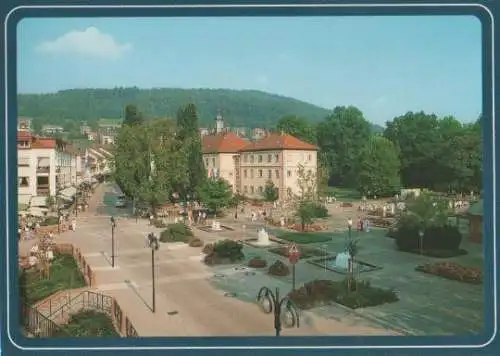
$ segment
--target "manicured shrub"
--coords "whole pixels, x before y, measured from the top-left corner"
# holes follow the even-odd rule
[[[167,227],[167,224],[161,219],[157,219],[153,220],[152,224],[157,228],[163,228]]]
[[[204,261],[207,265],[226,264],[230,264],[244,259],[244,255],[242,251],[243,245],[238,242],[230,240],[222,240],[224,241],[219,241],[212,245],[212,251],[205,256]]]
[[[328,217],[328,210],[324,205],[320,204],[314,204],[312,207],[312,212],[313,218],[323,218]]]
[[[248,262],[248,266],[250,267],[257,268],[265,268],[267,265],[267,261],[259,257],[254,257]]]
[[[314,307],[328,304],[333,302],[341,304],[353,309],[379,305],[398,301],[399,299],[396,293],[392,290],[372,287],[368,281],[352,281],[350,291],[348,288],[347,278],[342,281],[318,280],[308,282],[298,289],[289,293],[289,298],[296,303],[297,306],[302,309],[309,309]]]
[[[181,223],[177,223],[173,224],[168,224],[166,230],[162,231],[160,235],[160,242],[183,242],[187,243],[194,235],[189,227]]]
[[[52,216],[50,216],[46,218],[40,223],[40,226],[46,226],[57,225],[59,220],[58,217]]]
[[[268,274],[276,276],[286,276],[290,274],[290,270],[288,266],[282,262],[278,260],[275,263],[269,267]]]
[[[214,245],[210,243],[211,244],[207,244],[203,247],[202,252],[205,254],[209,254],[213,253],[213,251]]]

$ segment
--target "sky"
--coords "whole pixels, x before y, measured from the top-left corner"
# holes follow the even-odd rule
[[[451,115],[464,122],[474,121],[482,111],[481,23],[473,16],[396,16],[392,17],[304,17],[154,18],[81,18],[23,19],[17,27],[18,92],[23,93],[43,93],[76,88],[152,87],[253,89],[295,98],[329,109],[336,106],[353,105],[361,109],[369,121],[381,124],[409,111],[424,111],[442,116]]]

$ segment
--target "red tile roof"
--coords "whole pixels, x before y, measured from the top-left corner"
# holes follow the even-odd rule
[[[31,133],[30,133],[26,131],[17,131],[17,140],[20,141],[25,140],[23,141],[30,140],[31,140],[32,136]]]
[[[248,144],[245,140],[231,132],[227,132],[225,133],[220,133],[216,134],[206,135],[202,137],[202,143],[203,153],[237,153]]]
[[[244,152],[253,151],[280,150],[318,150],[317,146],[304,142],[292,136],[284,134],[272,134],[246,145],[241,151],[246,151]]]
[[[56,140],[52,138],[34,138],[31,145],[31,148],[40,149],[55,149],[56,147]]]

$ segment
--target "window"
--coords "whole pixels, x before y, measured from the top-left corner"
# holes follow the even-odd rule
[[[215,166],[215,158],[212,158],[212,165]]]
[[[292,174],[291,170],[288,170],[287,172],[287,176],[290,177],[292,176]]]
[[[244,164],[245,163],[247,163],[248,159],[248,155],[245,154],[243,157]]]
[[[279,170],[275,170],[275,174],[276,178],[279,178],[280,176],[280,174]]]
[[[29,178],[27,177],[19,177],[19,186],[22,187],[28,187],[29,185]]]
[[[308,171],[309,176],[310,175],[312,175],[312,171],[310,168]]]
[[[279,155],[277,154],[275,154],[275,162],[278,163],[279,161]]]
[[[268,178],[271,179],[272,177],[272,171],[270,170],[268,170]]]
[[[254,194],[254,186],[250,186],[250,190],[251,194]]]
[[[258,171],[259,175],[259,178],[262,178],[263,176],[263,171],[261,170]]]
[[[260,186],[258,188],[259,193],[263,193],[263,188],[264,187]]]
[[[247,178],[247,172],[246,168],[243,172],[244,179],[245,178]]]
[[[254,163],[254,157],[252,154],[250,157],[250,163]]]
[[[262,161],[262,155],[258,155],[258,162],[261,163]]]
[[[248,186],[245,185],[244,188],[244,193],[248,193]]]
[[[267,157],[267,161],[269,164],[272,160],[272,155],[270,154],[269,153]]]
[[[209,161],[207,157],[205,160],[206,166],[210,165],[209,164]]]
[[[311,161],[312,160],[312,156],[310,153],[308,156],[308,161]]]
[[[254,173],[253,168],[250,172],[250,178],[253,179],[254,177]]]

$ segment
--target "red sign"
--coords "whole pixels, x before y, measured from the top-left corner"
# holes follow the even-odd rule
[[[291,243],[288,249],[288,256],[290,263],[295,264],[299,261],[300,253],[300,252],[296,244],[295,243]]]

